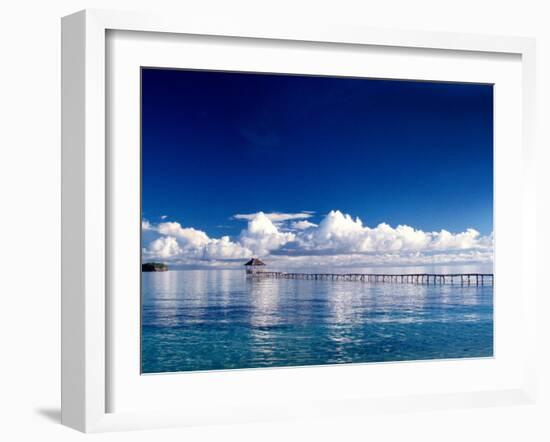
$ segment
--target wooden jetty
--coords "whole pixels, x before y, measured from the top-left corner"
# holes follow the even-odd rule
[[[429,274],[425,273],[417,274],[371,274],[355,273],[351,274],[337,273],[292,273],[272,271],[260,271],[258,272],[249,274],[248,277],[255,279],[271,278],[280,279],[322,280],[335,281],[356,281],[374,283],[423,284],[442,284],[477,285],[494,284],[494,274],[475,273],[455,274]]]

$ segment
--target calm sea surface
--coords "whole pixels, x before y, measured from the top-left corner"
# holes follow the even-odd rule
[[[246,278],[244,270],[184,270],[142,274],[142,373],[327,364],[493,356],[493,286],[382,284],[341,281],[280,280],[274,279],[253,280]]]

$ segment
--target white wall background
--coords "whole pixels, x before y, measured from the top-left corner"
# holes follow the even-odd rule
[[[545,1],[527,0],[508,2],[493,0],[429,0],[359,1],[249,0],[153,0],[55,0],[51,1],[13,0],[0,6],[0,232],[0,276],[0,439],[7,441],[30,440],[80,441],[88,436],[101,441],[183,440],[238,441],[323,440],[370,439],[375,441],[396,440],[464,440],[535,441],[550,440],[550,328],[546,319],[550,303],[545,295],[540,302],[539,341],[541,374],[539,403],[533,406],[429,412],[320,421],[122,433],[87,436],[59,426],[60,307],[60,17],[84,8],[105,8],[129,10],[165,10],[172,13],[222,16],[245,15],[251,20],[268,16],[274,21],[296,20],[304,22],[347,23],[386,28],[420,29],[533,36],[538,38],[538,110],[540,157],[538,162],[540,184],[539,203],[539,274],[545,274],[545,252],[549,244],[545,226],[549,226],[547,170],[550,146],[547,125],[550,121],[550,12]]]

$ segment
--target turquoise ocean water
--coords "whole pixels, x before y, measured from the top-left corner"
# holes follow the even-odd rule
[[[379,284],[359,282],[269,279],[256,280],[247,278],[243,269],[235,270],[185,270],[142,274],[142,373],[148,373],[245,368],[272,367],[473,357],[488,357],[493,355],[493,289],[492,285],[476,286],[445,285]],[[410,273],[420,271],[410,268]]]

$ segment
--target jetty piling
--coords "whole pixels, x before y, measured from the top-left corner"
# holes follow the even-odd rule
[[[247,274],[248,278],[259,279],[267,278],[284,279],[326,280],[337,281],[356,281],[372,283],[411,284],[439,285],[452,284],[459,280],[461,285],[471,285],[475,279],[476,286],[489,284],[494,285],[494,276],[492,273],[488,274],[480,273],[454,274],[378,274],[336,273],[299,273],[272,271],[259,271]]]

